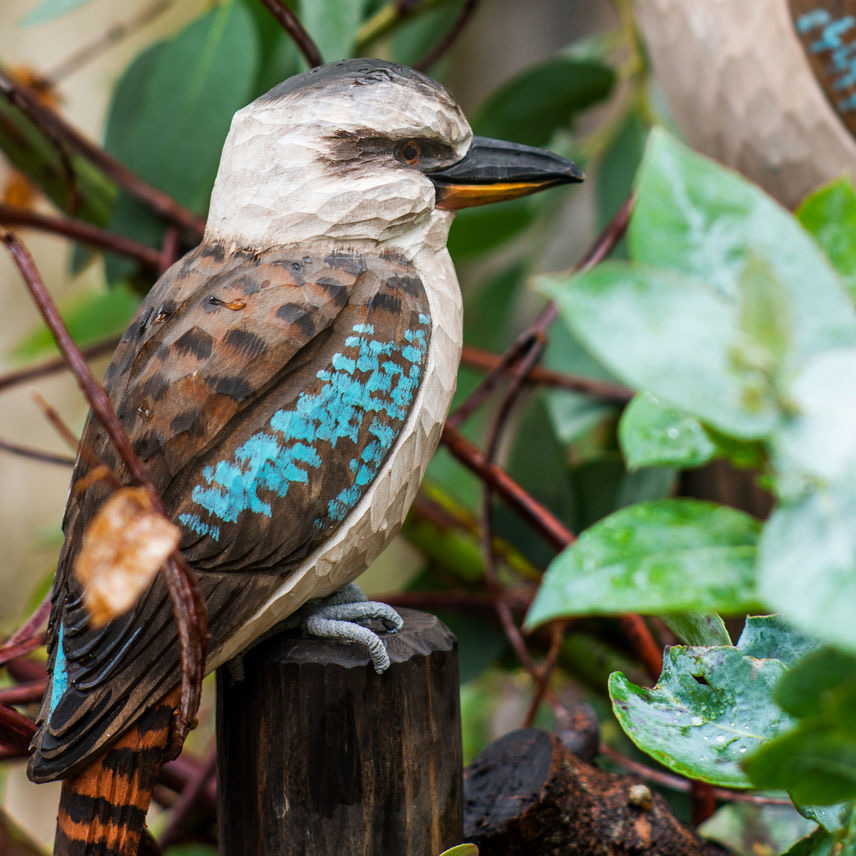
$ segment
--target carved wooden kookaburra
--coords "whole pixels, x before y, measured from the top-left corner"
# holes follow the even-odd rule
[[[455,209],[519,196],[583,177],[574,164],[546,151],[473,136],[461,110],[440,84],[407,68],[376,60],[351,60],[317,68],[286,81],[236,114],[226,139],[203,242],[166,272],[148,294],[120,343],[104,380],[115,409],[181,532],[180,548],[198,574],[209,611],[209,670],[219,666],[308,601],[337,592],[359,575],[399,530],[437,443],[455,386],[462,337],[460,288],[445,243]],[[131,610],[99,628],[89,619],[81,584],[71,570],[88,524],[112,488],[98,480],[68,503],[49,628],[50,676],[28,772],[36,782],[65,778],[55,853],[136,854],[156,770],[167,742],[179,672],[179,653],[169,596],[159,576]],[[125,479],[127,473],[97,421],[90,417],[81,444]],[[372,617],[378,611],[350,603],[345,618]],[[93,465],[80,456],[73,479],[80,484]],[[371,646],[371,631],[357,626],[351,638]]]

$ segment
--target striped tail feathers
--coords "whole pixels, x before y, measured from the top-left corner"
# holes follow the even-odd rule
[[[138,856],[152,794],[172,733],[173,712],[180,702],[177,688],[156,705],[146,710],[121,737],[79,773],[64,780],[58,812],[54,856]]]

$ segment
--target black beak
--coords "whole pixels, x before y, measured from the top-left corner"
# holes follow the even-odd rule
[[[561,184],[583,181],[584,175],[576,164],[549,151],[516,143],[481,137],[474,137],[471,147],[464,158],[449,167],[426,174],[434,182],[436,191],[436,207],[451,210],[515,198]]]

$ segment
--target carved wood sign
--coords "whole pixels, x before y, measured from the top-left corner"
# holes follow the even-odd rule
[[[788,0],[795,29],[809,60],[815,76],[833,107],[846,125],[852,135],[856,136],[856,0]]]

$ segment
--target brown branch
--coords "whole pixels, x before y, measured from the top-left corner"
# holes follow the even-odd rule
[[[122,236],[73,218],[48,216],[15,206],[0,204],[0,223],[9,226],[28,227],[64,236],[101,249],[131,258],[150,269],[158,270],[160,263],[160,254],[157,250]]]
[[[12,371],[0,376],[0,391],[24,383],[68,369],[68,365],[63,357],[59,356],[35,365]],[[87,359],[93,359],[113,352],[118,344],[119,338],[111,337],[110,339],[98,342],[80,350],[82,355]]]
[[[34,448],[3,439],[0,439],[0,451],[1,451],[31,460],[39,462],[70,467],[74,465],[74,459],[70,456],[58,454]]]
[[[658,679],[662,671],[662,649],[656,642],[650,630],[640,615],[626,614],[618,618],[621,627],[636,652],[642,661],[650,677],[654,682]]]
[[[558,549],[562,549],[574,541],[574,534],[544,506],[536,500],[515,481],[509,474],[499,467],[487,461],[483,453],[461,434],[447,423],[443,430],[442,439],[451,454],[483,480],[489,482],[498,495],[502,497],[511,508],[531,525],[550,543]]]
[[[35,723],[12,708],[0,705],[0,740],[11,749],[27,751],[30,741],[35,733],[36,729]]]
[[[83,136],[54,111],[42,104],[34,93],[17,81],[4,70],[0,69],[0,92],[15,106],[48,135],[62,145],[84,157],[136,198],[167,220],[180,226],[194,237],[200,238],[204,231],[204,220],[180,204],[167,194],[151,185],[119,161]]]
[[[323,59],[317,46],[294,13],[283,3],[278,0],[261,0],[281,26],[295,43],[310,67],[315,67],[323,64]]]
[[[19,269],[32,296],[93,410],[128,469],[134,481],[146,489],[155,510],[165,514],[161,497],[145,466],[136,454],[115,412],[103,387],[95,378],[69,333],[28,251],[12,232],[4,232],[2,240]],[[207,636],[206,605],[200,594],[195,575],[177,549],[163,567],[163,575],[174,607],[181,655],[181,706],[176,720],[172,748],[179,747],[195,718],[198,707],[201,679],[204,671]]]
[[[8,642],[4,644],[0,650],[0,665],[4,665],[28,654],[45,644],[45,639],[43,634],[37,634],[14,643]]]
[[[5,705],[25,704],[40,701],[44,694],[47,684],[47,679],[42,679],[17,685],[17,686],[0,689],[0,706]]]
[[[546,386],[589,395],[608,401],[618,403],[626,403],[634,396],[634,391],[621,385],[556,371],[539,365],[533,365],[523,380],[528,384]],[[461,363],[484,371],[494,371],[507,364],[502,361],[504,357],[466,344],[462,350]]]
[[[455,20],[448,31],[434,47],[421,59],[412,66],[418,70],[425,71],[435,64],[454,44],[458,39],[478,6],[478,0],[465,0]]]

